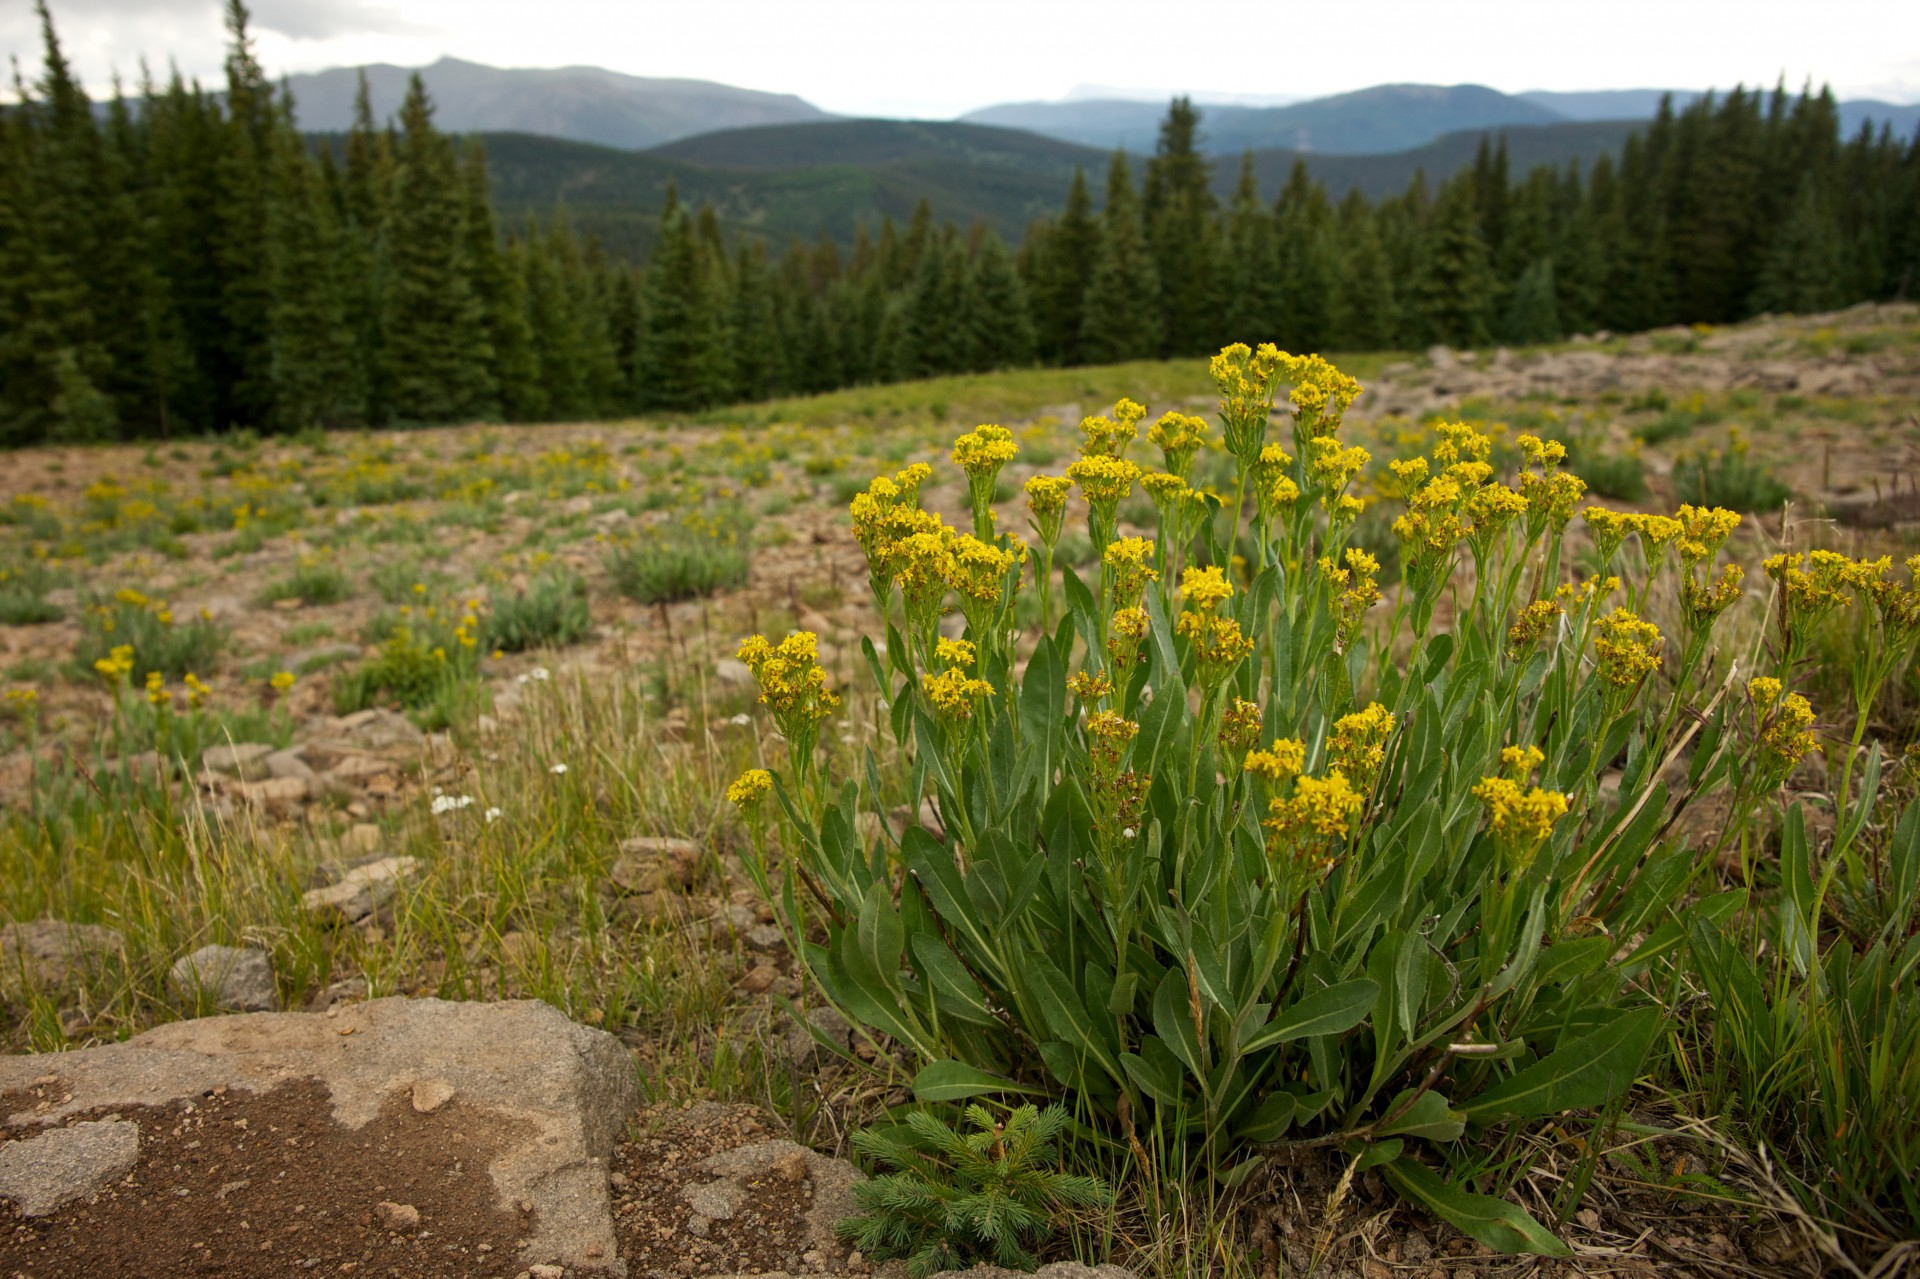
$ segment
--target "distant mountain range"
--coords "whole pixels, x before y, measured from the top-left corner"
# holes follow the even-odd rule
[[[1362,155],[1391,153],[1418,147],[1454,132],[1585,121],[1648,120],[1655,114],[1662,96],[1671,91],[1678,109],[1701,95],[1697,91],[1648,89],[1569,93],[1540,91],[1511,95],[1478,85],[1445,86],[1394,84],[1273,107],[1203,106],[1202,144],[1215,155],[1276,148],[1327,154]],[[1152,151],[1166,104],[1126,98],[1098,99],[1075,97],[1066,100],[995,105],[962,116],[963,121],[1022,129],[1094,147],[1144,153]],[[1897,134],[1910,135],[1920,123],[1920,105],[1899,105],[1870,100],[1851,100],[1839,106],[1843,132],[1851,135],[1864,120],[1891,124]]]
[[[444,57],[419,71],[435,104],[437,126],[451,132],[518,131],[632,150],[648,148],[696,134],[743,127],[820,121],[835,118],[794,95],[761,92],[697,80],[642,78],[590,67],[550,69],[501,69]],[[312,133],[344,132],[351,126],[360,68],[346,68],[288,77],[301,127]],[[378,63],[364,67],[376,120],[398,113],[414,69]]]
[[[1097,192],[1113,149],[1150,154],[1167,104],[1123,89],[1081,88],[1059,102],[999,104],[951,122],[843,119],[795,97],[690,80],[650,79],[585,67],[549,70],[501,69],[445,58],[421,70],[442,129],[484,137],[501,212],[511,222],[565,208],[578,226],[622,254],[646,249],[669,182],[692,204],[711,204],[728,230],[758,233],[774,244],[824,234],[844,244],[885,216],[904,221],[923,197],[942,220],[983,223],[1016,240],[1028,222],[1061,208],[1075,167],[1085,169]],[[1484,87],[1396,84],[1304,101],[1276,102],[1278,95],[1201,103],[1203,144],[1215,158],[1215,189],[1230,196],[1241,153],[1251,149],[1262,191],[1270,199],[1298,160],[1338,199],[1354,188],[1374,199],[1402,191],[1418,170],[1435,182],[1465,167],[1490,131],[1505,137],[1513,173],[1611,154],[1656,111],[1663,90],[1506,94]],[[314,134],[340,134],[351,125],[358,71],[343,69],[289,78],[301,126]],[[1849,134],[1865,119],[1889,122],[1904,135],[1920,127],[1920,107],[1854,100],[1840,107]],[[376,119],[397,113],[411,69],[381,65],[365,68]],[[1699,95],[1676,90],[1676,106]]]

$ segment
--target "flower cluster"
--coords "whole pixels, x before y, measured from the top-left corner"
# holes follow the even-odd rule
[[[1645,678],[1659,668],[1662,639],[1658,626],[1643,620],[1627,608],[1616,608],[1612,613],[1599,619],[1596,624],[1599,633],[1594,642],[1599,672],[1602,678],[1616,690],[1624,692],[1637,688]]]
[[[1568,812],[1568,800],[1565,794],[1536,787],[1526,788],[1523,781],[1509,776],[1484,777],[1472,790],[1486,810],[1490,829],[1499,843],[1510,853],[1519,868],[1523,869],[1551,833],[1555,823]]]
[[[1376,557],[1356,547],[1348,547],[1345,553],[1346,567],[1338,567],[1331,557],[1322,556],[1317,564],[1321,578],[1328,588],[1330,610],[1336,623],[1336,652],[1345,652],[1359,632],[1367,612],[1382,598],[1376,579],[1381,567]]]
[[[1237,342],[1226,347],[1210,360],[1209,371],[1220,392],[1219,409],[1225,428],[1225,445],[1243,466],[1251,466],[1264,442],[1265,427],[1272,411],[1275,386],[1287,357],[1271,344],[1262,344],[1255,350]]]
[[[1818,745],[1811,730],[1814,716],[1810,701],[1798,693],[1784,693],[1781,681],[1770,677],[1758,677],[1749,681],[1748,690],[1758,723],[1758,747],[1762,767],[1772,775],[1782,776]]]
[[[1099,456],[1121,459],[1138,434],[1138,424],[1146,416],[1145,406],[1123,397],[1115,406],[1111,418],[1103,415],[1084,418],[1080,425],[1083,438],[1080,450],[1083,459]]]
[[[819,725],[841,701],[826,685],[826,672],[818,665],[817,638],[813,632],[797,631],[790,634],[776,646],[760,635],[753,635],[741,643],[737,657],[751,669],[761,689],[760,701],[768,707],[781,733],[787,738],[797,759],[809,758]]]
[[[1512,660],[1518,660],[1533,649],[1564,612],[1563,606],[1552,600],[1535,600],[1521,610],[1507,631],[1507,655]]]
[[[1148,440],[1161,450],[1167,472],[1184,479],[1193,458],[1206,441],[1208,432],[1207,424],[1203,419],[1170,411],[1155,422],[1148,432]]]
[[[1129,537],[1110,542],[1106,548],[1104,567],[1112,583],[1114,603],[1117,608],[1130,608],[1137,605],[1147,584],[1158,579],[1160,573],[1150,565],[1155,549],[1153,541],[1138,537]]]
[[[772,776],[766,769],[749,768],[727,787],[726,798],[744,814],[750,816],[756,813],[763,800],[772,791]]]
[[[1348,835],[1365,806],[1365,798],[1341,772],[1334,771],[1321,778],[1301,774],[1294,779],[1291,797],[1270,800],[1267,818],[1262,823],[1268,832],[1269,854],[1287,853],[1297,861],[1318,866],[1330,865],[1335,858],[1332,841]]]
[[[938,716],[953,723],[971,721],[976,703],[996,692],[986,680],[970,677],[964,670],[957,667],[950,667],[936,674],[923,674],[921,678],[922,687]]]
[[[1362,710],[1347,715],[1336,721],[1327,743],[1328,753],[1335,769],[1349,777],[1361,792],[1369,791],[1385,759],[1385,745],[1395,725],[1395,717],[1380,703],[1371,703]]]
[[[1305,745],[1298,739],[1276,739],[1267,749],[1248,752],[1243,765],[1243,771],[1263,777],[1270,783],[1277,783],[1287,778],[1298,776],[1305,767]]]
[[[1253,650],[1254,641],[1243,633],[1237,621],[1216,613],[1217,606],[1232,594],[1232,590],[1218,565],[1201,568],[1188,567],[1183,574],[1180,591],[1186,605],[1175,625],[1176,633],[1187,638],[1193,646],[1200,685],[1206,689],[1215,688],[1234,667]]]

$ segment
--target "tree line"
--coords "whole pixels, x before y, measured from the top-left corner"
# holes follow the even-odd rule
[[[1739,91],[1661,112],[1612,159],[1511,175],[1503,143],[1484,143],[1471,169],[1375,203],[1354,192],[1337,202],[1298,164],[1272,203],[1258,189],[1249,155],[1229,201],[1215,198],[1196,108],[1176,98],[1137,182],[1132,158],[1114,155],[1099,203],[1078,173],[1060,215],[1033,223],[1016,249],[985,228],[938,225],[924,200],[904,226],[889,219],[850,245],[792,243],[776,253],[756,237],[726,236],[711,208],[690,209],[669,194],[648,261],[628,263],[573,235],[563,214],[505,230],[496,225],[481,143],[441,134],[417,76],[396,121],[375,121],[363,81],[354,126],[343,139],[303,137],[290,94],[270,83],[253,51],[243,0],[228,0],[225,92],[173,77],[96,108],[70,70],[43,0],[44,71],[0,117],[0,444],[139,438],[242,427],[281,432],[349,425],[584,418],[668,411],[956,372],[1201,354],[1232,340],[1270,340],[1299,351],[1535,342],[1602,328],[1624,331],[1908,296],[1920,267],[1920,141],[1868,130],[1843,140],[1831,94]]]

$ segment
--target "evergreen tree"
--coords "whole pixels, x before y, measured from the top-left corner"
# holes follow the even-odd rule
[[[492,358],[489,377],[500,398],[485,407],[491,413],[503,413],[509,420],[527,420],[526,390],[538,380],[538,370],[523,278],[510,267],[499,240],[490,195],[484,146],[478,138],[470,138],[461,145],[461,166],[466,265],[482,315]]]
[[[1161,347],[1162,330],[1158,303],[1159,283],[1141,222],[1139,206],[1124,152],[1116,152],[1110,167],[1101,224],[1101,252],[1087,290],[1082,329],[1082,355],[1090,362],[1115,362],[1150,357]]]
[[[739,400],[756,401],[772,398],[779,385],[778,339],[772,296],[772,280],[764,244],[755,243],[738,248],[733,271],[734,287],[729,316],[732,361],[731,378],[732,395]]]
[[[217,363],[211,369],[217,427],[267,425],[275,416],[271,312],[273,304],[270,228],[276,134],[283,118],[254,49],[248,26],[250,15],[242,0],[227,0],[226,21],[230,41],[226,63],[226,122],[217,171],[219,221],[216,248],[220,285],[220,332],[213,352]]]
[[[1541,258],[1529,266],[1521,275],[1512,291],[1501,325],[1501,340],[1518,344],[1540,344],[1558,341],[1562,335],[1556,300],[1553,264],[1552,258]]]
[[[494,405],[496,392],[489,369],[493,359],[483,307],[475,293],[467,259],[463,193],[450,141],[433,128],[431,104],[418,74],[413,75],[402,111],[395,193],[387,234],[388,278],[383,335],[386,392],[394,415],[403,421],[444,422],[484,414]]]
[[[1377,350],[1391,348],[1400,341],[1399,306],[1391,266],[1375,215],[1356,189],[1341,205],[1339,219],[1339,239],[1341,247],[1340,282],[1334,293],[1333,319],[1334,335],[1329,345],[1341,350]]]
[[[1083,361],[1082,329],[1086,308],[1086,296],[1100,252],[1100,228],[1093,215],[1084,170],[1076,168],[1065,206],[1057,221],[1047,230],[1045,250],[1034,264],[1033,302],[1038,346],[1046,359],[1059,364],[1076,364]]]
[[[1840,286],[1844,274],[1843,245],[1835,219],[1811,176],[1803,180],[1791,213],[1769,248],[1752,303],[1755,310],[1790,313],[1823,311],[1839,306],[1843,297]]]
[[[1303,161],[1296,160],[1275,207],[1279,287],[1283,301],[1275,340],[1284,348],[1295,351],[1311,351],[1323,348],[1332,336],[1338,268],[1337,253],[1332,234],[1332,213],[1323,187],[1311,178]]]
[[[1494,286],[1486,249],[1477,224],[1473,191],[1470,183],[1457,181],[1444,186],[1435,205],[1420,272],[1414,282],[1412,299],[1422,340],[1464,347],[1483,345],[1488,339],[1488,319]]]
[[[1271,213],[1260,198],[1251,149],[1243,157],[1235,195],[1227,215],[1226,246],[1220,289],[1222,344],[1235,341],[1251,344],[1273,340],[1278,336],[1282,301],[1279,276],[1277,232]]]
[[[269,333],[268,341],[269,425],[291,432],[313,426],[337,426],[364,414],[364,398],[358,382],[340,267],[343,263],[338,217],[305,145],[288,120],[272,134],[275,149],[268,227]]]
[[[1030,365],[1034,357],[1035,335],[1026,289],[1013,265],[1012,258],[1001,239],[989,231],[973,261],[968,315],[970,362],[973,369],[985,371]]]
[[[682,412],[710,404],[714,388],[728,373],[715,366],[718,318],[693,220],[670,190],[661,218],[647,276],[645,329],[641,346],[647,377],[646,406]]]
[[[1176,97],[1162,123],[1154,157],[1148,162],[1142,196],[1142,213],[1159,286],[1163,350],[1169,354],[1192,354],[1218,347],[1217,270],[1215,236],[1217,203],[1211,191],[1211,167],[1198,149],[1200,113],[1187,97]]]

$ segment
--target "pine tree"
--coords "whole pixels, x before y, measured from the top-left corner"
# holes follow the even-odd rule
[[[1446,184],[1435,204],[1421,271],[1414,283],[1412,299],[1422,340],[1466,347],[1485,344],[1488,339],[1488,319],[1494,285],[1486,248],[1477,224],[1472,186],[1457,180]]]
[[[1338,222],[1341,257],[1333,309],[1333,336],[1329,344],[1337,349],[1366,351],[1391,348],[1399,343],[1400,309],[1391,265],[1374,213],[1356,189],[1341,205]]]
[[[403,107],[395,191],[387,241],[390,276],[386,292],[383,343],[385,389],[395,416],[406,422],[446,422],[485,413],[495,401],[495,392],[489,368],[494,356],[486,336],[486,317],[474,289],[466,256],[463,196],[451,142],[433,128],[431,104],[418,74],[413,75]]]
[[[935,237],[922,254],[906,304],[906,324],[903,375],[911,377],[935,376],[964,370],[969,362],[968,335],[965,329],[968,265],[963,245],[949,227],[946,233]]]
[[[513,420],[525,420],[527,407],[525,392],[539,378],[523,280],[508,264],[499,239],[490,196],[484,144],[477,138],[469,138],[461,145],[461,169],[467,265],[481,311],[493,360],[489,373],[500,397],[496,404],[487,406]]]
[[[1814,312],[1836,308],[1844,297],[1839,286],[1844,274],[1843,244],[1834,218],[1816,183],[1809,177],[1803,180],[1789,217],[1769,247],[1752,303],[1754,310],[1789,313]]]
[[[646,324],[642,346],[647,377],[647,406],[678,412],[708,405],[713,389],[728,373],[712,365],[718,352],[715,340],[718,319],[693,221],[670,187],[660,221],[647,275]]]
[[[242,0],[227,0],[226,23],[230,41],[226,63],[226,122],[218,166],[218,233],[216,249],[220,284],[220,332],[215,351],[217,363],[212,369],[217,427],[267,425],[275,415],[271,341],[272,273],[269,221],[272,214],[275,133],[280,117],[271,87],[255,53],[248,26],[250,15]]]
[[[1271,213],[1259,196],[1252,151],[1244,154],[1234,199],[1227,214],[1226,245],[1223,276],[1220,287],[1223,317],[1221,337],[1228,341],[1255,344],[1277,338],[1282,302],[1280,290],[1277,230]]]
[[[1292,351],[1311,351],[1324,348],[1333,334],[1338,268],[1337,253],[1332,234],[1332,213],[1323,187],[1310,176],[1303,161],[1296,161],[1275,206],[1279,285],[1282,305],[1276,337],[1281,346]]]
[[[369,419],[382,423],[389,417],[384,338],[387,284],[391,274],[386,231],[395,188],[396,166],[392,134],[376,125],[372,110],[370,89],[363,69],[359,74],[354,109],[354,121],[345,141],[342,222],[343,271],[356,363],[366,387]]]
[[[1033,305],[1036,319],[1036,334],[1041,354],[1051,362],[1071,365],[1083,361],[1082,334],[1087,292],[1100,254],[1100,228],[1093,216],[1084,170],[1076,168],[1063,212],[1046,233],[1046,247],[1034,265]]]
[[[1521,275],[1512,291],[1502,322],[1500,335],[1503,341],[1519,344],[1540,344],[1558,341],[1562,335],[1556,300],[1553,262],[1551,258],[1541,258],[1529,266]]]
[[[733,336],[731,379],[732,395],[738,400],[757,401],[770,398],[777,392],[779,367],[771,274],[764,245],[759,243],[741,245],[736,253],[733,275],[735,281],[728,326]]]
[[[1186,97],[1174,98],[1160,129],[1155,156],[1148,162],[1142,196],[1143,218],[1159,285],[1163,351],[1169,354],[1193,354],[1218,346],[1217,273],[1215,234],[1217,203],[1211,191],[1211,167],[1198,148],[1200,114]]]
[[[1109,171],[1105,205],[1101,219],[1101,254],[1088,286],[1082,329],[1082,356],[1091,362],[1115,362],[1149,357],[1160,349],[1162,332],[1159,308],[1159,283],[1141,222],[1138,202],[1124,152],[1116,152]]]
[[[1026,366],[1034,360],[1035,334],[1025,287],[1013,265],[1012,258],[1001,239],[989,231],[973,261],[968,315],[970,362],[974,370],[985,371]]]
[[[271,136],[275,147],[267,229],[269,297],[268,378],[270,387],[268,424],[280,431],[295,431],[314,426],[339,426],[364,414],[364,397],[358,379],[340,269],[343,264],[338,217],[321,182],[318,169],[287,115],[292,103],[282,105],[283,123]]]

